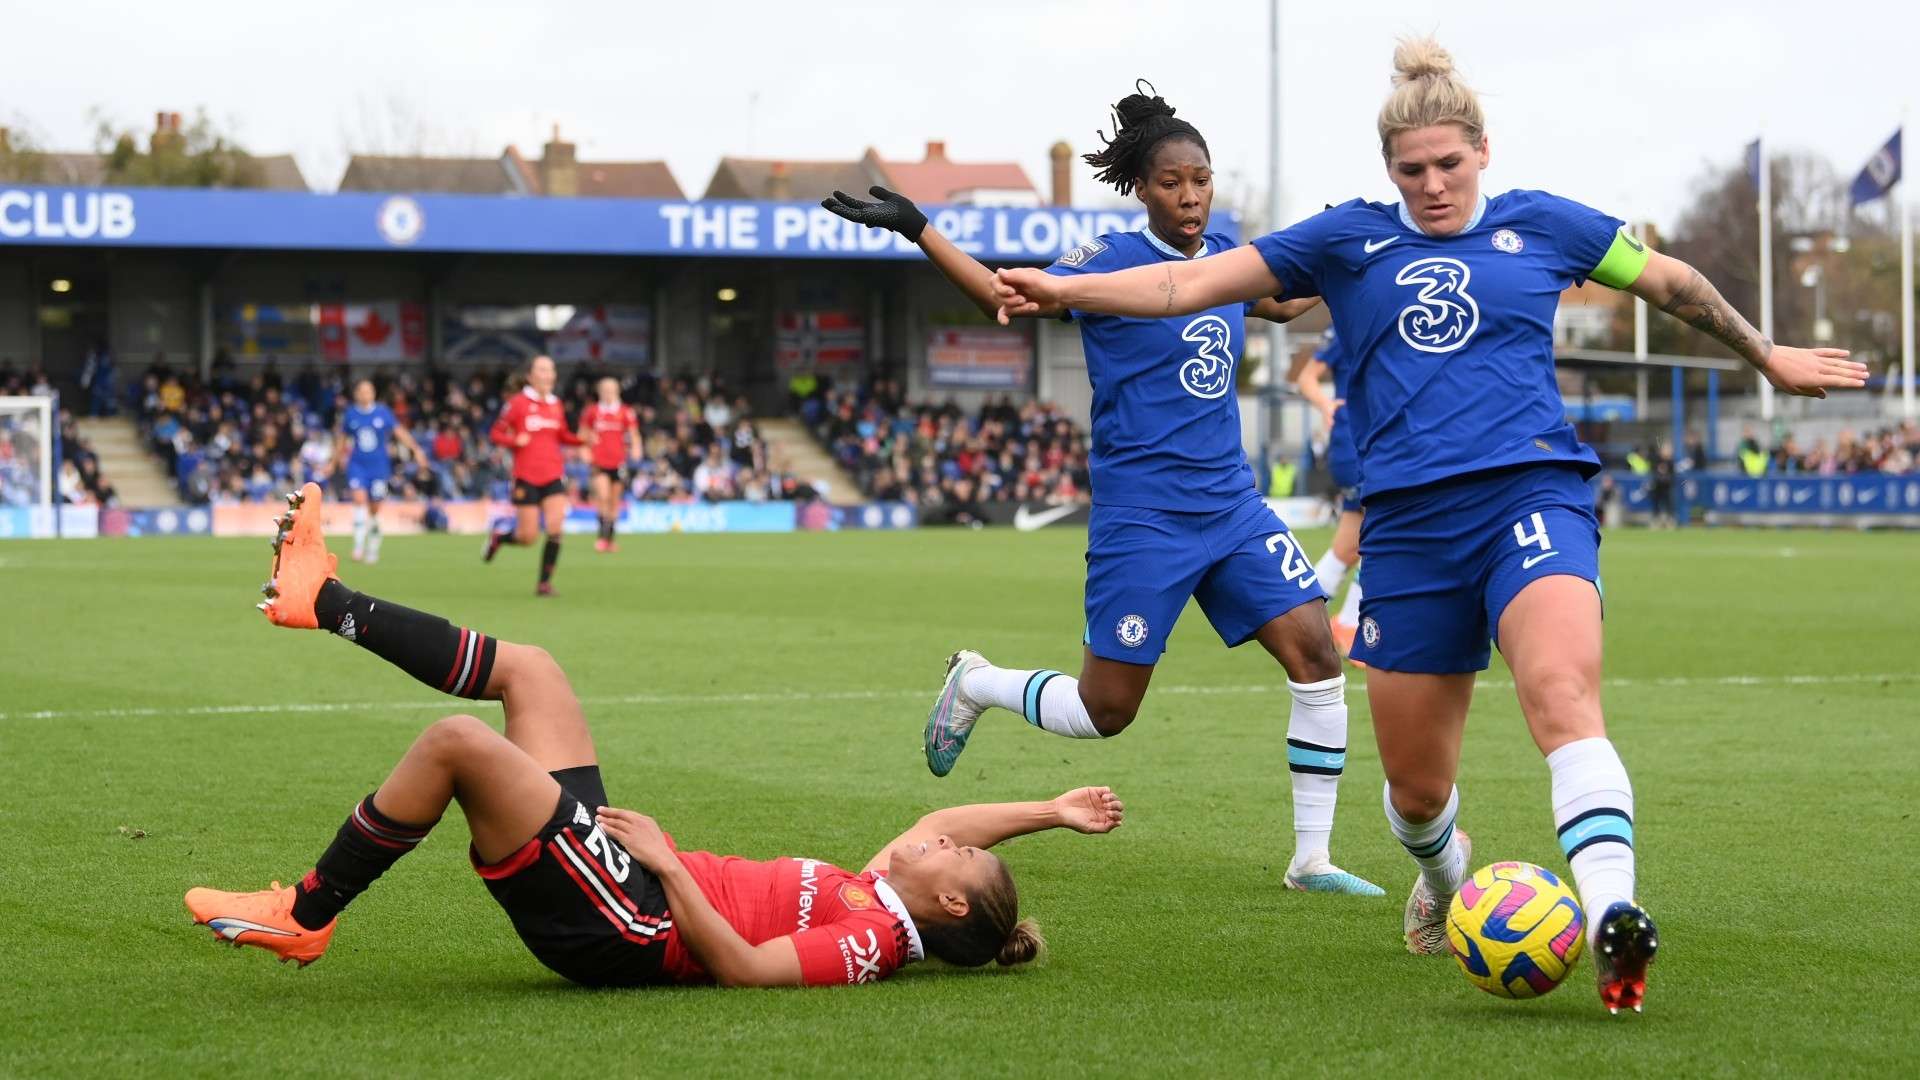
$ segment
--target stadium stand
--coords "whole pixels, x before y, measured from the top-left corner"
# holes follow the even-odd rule
[[[142,434],[176,479],[181,500],[193,504],[257,500],[311,479],[325,484],[338,480],[333,432],[355,377],[338,368],[308,364],[288,378],[271,361],[243,377],[225,356],[215,359],[210,380],[157,361],[143,375],[135,408]],[[814,491],[806,481],[786,471],[784,462],[762,439],[745,401],[711,380],[656,382],[650,375],[625,374],[623,395],[639,414],[646,456],[634,465],[631,494],[640,500],[680,502],[811,498]],[[389,486],[392,498],[506,498],[510,458],[485,438],[504,399],[518,387],[505,371],[431,371],[374,375],[380,394],[427,452],[427,462],[413,461],[397,443]],[[562,395],[572,418],[592,399],[592,384],[603,372],[583,370],[566,375]],[[583,462],[571,462],[569,477],[583,488],[590,472]]]
[[[871,499],[908,501],[932,512],[991,502],[1085,503],[1088,499],[1088,436],[1056,405],[1044,402],[1015,403],[1009,395],[991,399],[970,416],[953,403],[906,403],[898,382],[878,378],[856,391],[821,390],[801,403],[801,414],[814,434]]]

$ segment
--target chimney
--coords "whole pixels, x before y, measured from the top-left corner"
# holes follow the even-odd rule
[[[773,201],[788,201],[792,198],[790,172],[788,163],[776,160],[771,166],[768,182],[766,198]]]
[[[156,113],[155,129],[150,139],[150,152],[156,154],[171,149],[178,149],[184,141],[181,131],[181,114],[162,111]]]
[[[1050,148],[1051,170],[1051,205],[1058,207],[1071,207],[1072,150],[1068,143],[1063,140],[1057,142]]]
[[[929,140],[926,145],[925,159],[926,163],[942,163],[947,162],[945,142],[941,140]]]
[[[561,140],[558,123],[553,126],[552,139],[543,146],[539,170],[542,193],[549,196],[575,196],[579,194],[578,173],[575,145]]]

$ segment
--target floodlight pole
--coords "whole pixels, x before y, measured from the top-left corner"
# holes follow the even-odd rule
[[[1772,196],[1767,142],[1763,133],[1758,142],[1757,161],[1760,303],[1760,333],[1768,343],[1774,340],[1774,312],[1771,222]],[[1773,386],[1763,373],[1758,378],[1762,419],[1771,422],[1775,414]]]
[[[1269,66],[1271,131],[1270,135],[1267,228],[1277,231],[1282,225],[1281,155],[1282,141],[1281,80],[1280,52],[1281,0],[1270,0],[1270,42]],[[1283,385],[1290,367],[1287,329],[1283,323],[1269,323],[1267,328],[1269,365],[1266,382],[1270,388]]]

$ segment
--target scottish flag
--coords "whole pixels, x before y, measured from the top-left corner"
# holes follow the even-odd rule
[[[1885,196],[1900,179],[1902,162],[1901,147],[1902,130],[1897,130],[1888,142],[1871,157],[1854,180],[1850,189],[1851,203],[1856,206]]]

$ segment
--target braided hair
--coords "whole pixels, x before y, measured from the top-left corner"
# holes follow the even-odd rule
[[[1175,118],[1175,111],[1145,79],[1136,80],[1136,93],[1127,96],[1113,106],[1114,135],[1110,138],[1103,132],[1098,132],[1106,146],[1100,151],[1083,155],[1083,160],[1097,169],[1095,181],[1113,186],[1121,195],[1130,194],[1145,174],[1157,145],[1170,138],[1188,138],[1211,156],[1204,139],[1192,124]]]

